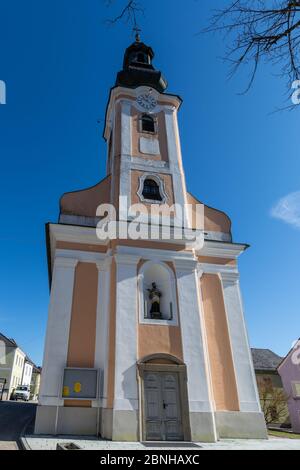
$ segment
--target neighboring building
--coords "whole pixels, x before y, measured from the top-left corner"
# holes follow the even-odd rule
[[[30,358],[26,354],[17,344],[14,339],[10,339],[0,333],[0,384],[4,383],[3,393],[0,389],[0,400],[2,395],[2,400],[6,400],[11,398],[15,389],[20,385],[30,386],[32,397],[37,397],[39,392],[40,374],[41,369],[36,367]]]
[[[7,338],[6,336],[0,333],[0,342],[1,346],[0,350],[1,354],[0,363],[0,379],[5,379],[5,384],[2,399],[10,399],[11,396],[14,390],[18,385],[22,385],[23,371],[26,355],[18,346],[16,342],[12,339]]]
[[[41,367],[39,367],[33,366],[32,376],[31,381],[30,387],[31,393],[31,399],[33,400],[37,400],[39,395],[40,386],[41,370],[42,370]]]
[[[107,143],[107,177],[92,188],[62,195],[59,222],[47,224],[47,242],[51,292],[40,393],[35,428],[36,434],[100,434],[104,438],[116,441],[174,440],[215,441],[219,438],[267,438],[266,426],[261,410],[242,307],[237,260],[248,245],[232,242],[230,218],[221,211],[202,204],[187,191],[182,162],[177,113],[183,101],[176,95],[165,93],[167,84],[161,73],[152,65],[153,51],[138,38],[125,52],[123,69],[117,76],[116,86],[111,89],[106,114],[104,136]],[[152,205],[165,214],[166,204],[177,204],[172,219],[172,233],[165,240],[160,233],[157,239],[132,240],[122,237],[101,239],[97,237],[96,227],[100,219],[97,209],[100,203],[112,203],[116,210],[118,226],[124,229],[135,216],[132,204],[143,203],[141,218],[144,228],[149,229],[148,215]],[[173,230],[183,228],[189,236],[197,234],[204,243],[174,237]],[[204,211],[201,229],[195,222],[195,212],[200,207]],[[202,174],[198,178],[210,178],[214,185],[213,175]],[[194,124],[195,132],[199,133],[198,120]],[[162,229],[169,228],[162,219]],[[201,148],[201,135],[199,135],[199,153]]]
[[[283,385],[288,398],[288,405],[290,416],[291,423],[293,431],[300,434],[300,338],[296,345],[291,349],[287,355],[278,366],[277,370],[282,380]]]
[[[277,425],[289,425],[289,414],[287,404],[287,399],[281,378],[277,371],[277,367],[281,363],[283,358],[279,356],[269,349],[259,349],[251,348],[254,367],[261,403],[268,424]]]
[[[30,386],[31,385],[32,373],[34,365],[32,361],[30,360],[28,356],[26,356],[24,364],[22,380],[22,385]]]

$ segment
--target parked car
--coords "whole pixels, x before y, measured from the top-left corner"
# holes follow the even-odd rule
[[[18,400],[29,401],[30,397],[30,388],[29,386],[21,385],[23,386],[18,386],[15,391],[13,397],[14,400]]]

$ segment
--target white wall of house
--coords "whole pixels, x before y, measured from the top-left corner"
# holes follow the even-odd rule
[[[11,373],[9,387],[9,398],[14,388],[15,389],[19,386],[17,385],[22,385],[23,371],[25,363],[26,356],[21,349],[17,348],[16,349],[14,355],[13,363]]]
[[[25,362],[23,371],[22,384],[23,385],[30,386],[31,382],[33,367],[34,366],[30,363],[26,361]]]

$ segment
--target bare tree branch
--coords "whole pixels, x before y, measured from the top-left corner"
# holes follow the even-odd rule
[[[236,73],[242,65],[250,66],[250,74],[248,82],[243,93],[247,93],[253,84],[259,69],[263,63],[269,62],[278,70],[278,74],[285,79],[287,86],[287,97],[291,98],[293,93],[292,86],[293,82],[300,79],[300,0],[228,0],[228,7],[214,11],[209,26],[202,31],[206,33],[217,32],[224,33],[229,42],[226,58],[231,65],[230,70],[230,75]],[[113,25],[122,20],[133,25],[138,32],[137,15],[145,12],[141,6],[142,0],[104,0],[108,6],[117,5],[119,10],[115,17],[107,21],[108,24]],[[283,109],[293,110],[297,105],[293,104]]]
[[[109,25],[113,25],[123,20],[127,23],[132,23],[133,27],[137,27],[137,18],[138,14],[144,13],[144,10],[139,2],[135,0],[127,0],[122,8],[118,14],[114,17],[106,21]],[[104,0],[107,6],[111,6],[116,2],[113,0]]]
[[[234,0],[227,8],[215,11],[211,19],[211,24],[202,32],[215,32],[219,31],[231,36],[229,50],[226,58],[232,63],[231,73],[235,72],[243,64],[252,66],[248,85],[244,93],[250,89],[254,81],[259,65],[263,62],[270,62],[278,67],[280,75],[285,78],[290,92],[292,81],[300,79],[300,0]]]
[[[264,414],[265,420],[267,425],[274,423],[284,422],[288,416],[287,402],[289,398],[284,391],[280,388],[274,387],[270,378],[264,378],[258,381],[259,390],[259,394],[262,411]]]

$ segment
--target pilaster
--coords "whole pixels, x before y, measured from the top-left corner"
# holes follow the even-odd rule
[[[67,364],[68,342],[72,306],[74,282],[75,270],[78,260],[70,258],[56,257],[54,265],[49,310],[44,355],[39,404],[44,405],[63,405],[63,401],[60,397],[63,371]]]
[[[201,306],[199,296],[199,287],[196,268],[198,263],[194,260],[186,261],[175,260],[176,271],[178,290],[178,294],[184,361],[187,367],[190,420],[192,440],[201,441],[215,441],[217,438],[210,392],[209,374],[208,370],[209,366],[204,335],[204,329]]]

